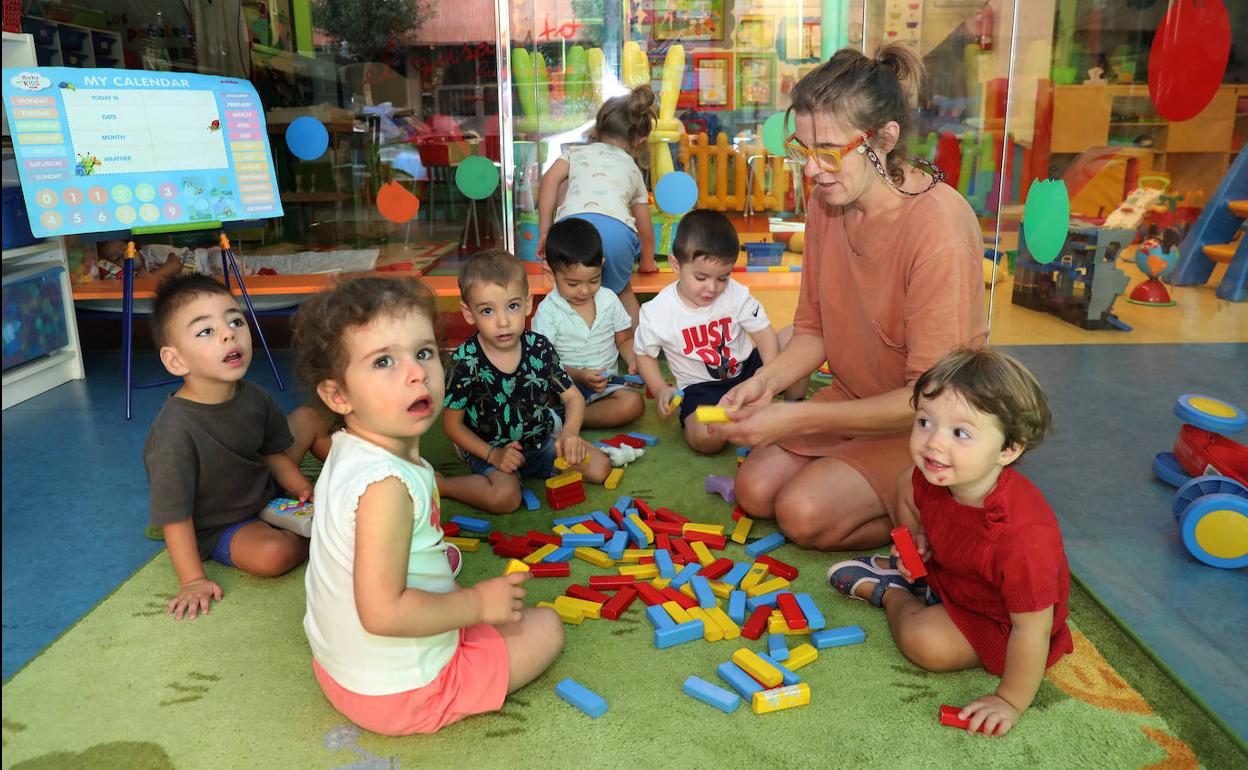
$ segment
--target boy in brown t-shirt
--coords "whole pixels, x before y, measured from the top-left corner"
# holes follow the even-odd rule
[[[150,326],[163,364],[170,373],[183,378],[183,385],[166,403],[151,426],[144,449],[144,462],[151,490],[151,525],[161,527],[181,587],[167,608],[177,619],[208,612],[212,599],[222,599],[222,587],[207,577],[201,561],[210,558],[258,576],[278,576],[307,560],[309,540],[293,532],[273,527],[256,517],[281,487],[304,503],[311,495],[313,487],[286,452],[293,440],[284,415],[272,397],[260,387],[243,379],[252,357],[250,332],[239,304],[225,286],[208,276],[189,274],[169,278],[157,290]]]

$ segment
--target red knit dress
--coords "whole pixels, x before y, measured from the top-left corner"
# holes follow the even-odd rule
[[[1070,576],[1058,522],[1039,489],[1012,468],[1005,468],[982,508],[960,504],[947,488],[931,485],[916,467],[912,475],[915,501],[929,542],[928,581],[956,626],[970,643],[987,671],[998,676],[1003,672],[1009,635],[1013,627],[1008,614],[1033,612],[1055,607],[1046,668],[1073,649],[1073,639],[1067,624]]]

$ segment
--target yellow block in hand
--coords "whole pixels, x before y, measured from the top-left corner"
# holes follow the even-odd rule
[[[557,457],[554,463],[556,469],[566,471],[569,467],[569,465],[563,457]],[[582,464],[589,460],[589,455],[587,452],[581,462]]]
[[[516,559],[510,559],[507,564],[504,571],[504,576],[519,572],[526,572],[530,571],[528,565]]]
[[[729,421],[725,407],[712,406],[699,406],[696,410],[696,419],[702,423],[725,423]]]

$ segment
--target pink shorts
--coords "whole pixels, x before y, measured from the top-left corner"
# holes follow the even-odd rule
[[[372,732],[387,735],[429,734],[470,715],[498,710],[503,705],[508,687],[509,661],[506,645],[499,631],[493,625],[481,624],[459,630],[459,647],[448,663],[430,683],[417,689],[386,695],[374,696],[358,694],[341,686],[313,659],[313,669],[318,683],[332,705],[353,723]]]

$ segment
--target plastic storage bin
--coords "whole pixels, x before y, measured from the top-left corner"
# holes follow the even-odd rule
[[[784,249],[784,243],[745,243],[744,247],[747,253],[747,266],[781,266]]]
[[[37,240],[33,235],[30,226],[20,186],[3,187],[3,249],[9,249],[16,248],[33,243]]]
[[[2,369],[6,370],[68,347],[69,341],[61,279],[62,269],[58,264],[33,266],[4,275],[2,320],[3,340]]]
[[[55,40],[56,29],[55,25],[39,19],[28,17],[22,20],[22,27],[23,31],[32,35],[36,45],[46,46],[54,44]]]
[[[66,27],[59,27],[59,35],[63,52],[84,50],[89,34],[87,31]]]

